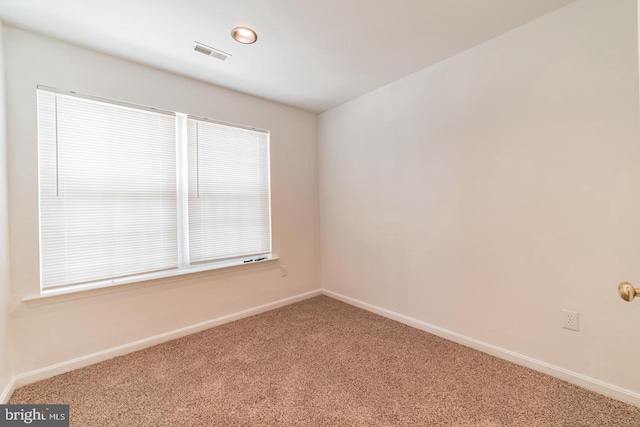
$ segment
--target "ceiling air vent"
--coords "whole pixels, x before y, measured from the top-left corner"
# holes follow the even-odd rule
[[[220,60],[225,61],[232,56],[232,55],[214,48],[210,47],[198,42],[193,42],[195,43],[194,48],[195,51],[215,58]]]

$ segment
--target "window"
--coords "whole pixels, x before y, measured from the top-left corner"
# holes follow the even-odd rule
[[[270,213],[268,147],[267,134],[188,118],[188,153],[189,187],[188,209],[189,229],[189,258],[191,263],[200,263],[218,259],[258,254],[270,252]]]
[[[184,273],[262,258],[269,258],[271,250],[269,162],[269,133],[264,131],[225,124],[205,119],[38,87],[38,116],[41,290],[48,290],[84,284],[106,285]]]

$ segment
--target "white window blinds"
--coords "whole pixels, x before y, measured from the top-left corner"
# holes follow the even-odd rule
[[[41,283],[43,289],[128,276],[144,273],[177,268],[176,132],[174,115],[108,103],[38,89],[38,133],[39,149]]]
[[[271,252],[269,158],[269,136],[268,132],[225,125],[189,117],[187,124],[188,146],[188,212],[189,234],[189,258],[191,263],[199,263],[245,256],[254,256]]]

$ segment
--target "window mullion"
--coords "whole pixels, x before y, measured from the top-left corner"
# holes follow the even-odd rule
[[[178,241],[178,267],[181,269],[190,266],[189,253],[189,237],[188,192],[188,152],[187,115],[176,113],[176,169],[177,199]]]

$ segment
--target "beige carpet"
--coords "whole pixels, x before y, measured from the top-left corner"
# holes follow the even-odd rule
[[[72,426],[349,426],[640,426],[640,409],[596,394],[555,379],[322,296],[156,346],[18,389],[9,403],[70,403]]]

